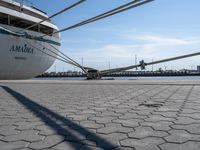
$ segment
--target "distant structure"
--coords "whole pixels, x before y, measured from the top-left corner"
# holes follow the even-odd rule
[[[200,72],[200,66],[197,66],[197,72]]]

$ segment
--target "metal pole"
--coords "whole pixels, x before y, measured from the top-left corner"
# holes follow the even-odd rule
[[[135,65],[137,65],[137,54],[135,54]],[[137,72],[137,68],[136,66],[136,70]]]
[[[110,61],[108,62],[109,68],[110,71]],[[110,74],[109,73],[109,75],[110,75]]]
[[[23,7],[24,1],[22,0],[20,2],[20,11],[24,10],[23,9]]]
[[[165,72],[167,70],[167,66],[165,66]]]
[[[83,58],[81,58],[81,63],[83,68]],[[83,69],[82,71],[82,76],[83,74]]]
[[[81,58],[81,61],[83,67],[83,58]]]
[[[55,74],[56,72],[56,65],[54,66],[55,68]]]

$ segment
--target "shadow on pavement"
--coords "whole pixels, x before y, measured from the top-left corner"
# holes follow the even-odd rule
[[[118,147],[105,139],[102,139],[104,138],[98,136],[92,132],[81,126],[75,123],[67,118],[62,116],[43,106],[35,102],[27,97],[12,89],[6,86],[0,86],[1,87],[8,93],[12,96],[21,104],[31,111],[38,117],[49,127],[55,131],[57,132],[57,134],[65,138],[65,141],[69,141],[74,142],[81,143],[81,141],[80,137],[85,136],[92,135],[93,139],[85,139],[88,140],[91,142],[97,141],[97,143],[98,147],[102,147],[104,149],[112,149],[116,147]],[[84,145],[84,149],[91,150],[92,150],[92,148],[86,145]],[[70,145],[73,149],[78,148],[73,144]],[[67,129],[66,127],[67,125]]]

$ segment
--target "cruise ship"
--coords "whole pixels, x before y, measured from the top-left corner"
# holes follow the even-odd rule
[[[42,73],[52,66],[54,62],[59,51],[60,45],[60,33],[52,34],[59,29],[53,24],[51,22],[46,14],[46,13],[26,2],[25,0],[0,0],[0,80],[30,79]],[[40,22],[40,24],[35,24]]]

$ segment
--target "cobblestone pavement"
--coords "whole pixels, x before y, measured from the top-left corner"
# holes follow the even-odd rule
[[[186,84],[174,83],[170,84],[154,83],[138,83],[133,81],[125,82],[107,81],[109,82],[94,81],[68,82],[63,80],[63,83],[50,81],[45,83],[24,81],[18,82],[0,82],[0,150],[12,150],[16,149],[23,150],[39,149],[52,150],[200,150],[200,85],[195,83],[191,84]]]

